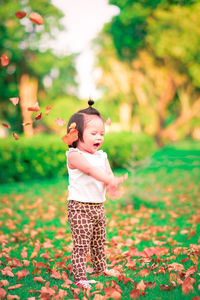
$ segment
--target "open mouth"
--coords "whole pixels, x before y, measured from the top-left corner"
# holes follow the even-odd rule
[[[96,148],[98,148],[100,145],[100,143],[95,143],[94,146]]]

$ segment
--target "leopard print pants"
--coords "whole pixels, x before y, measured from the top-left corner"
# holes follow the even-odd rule
[[[78,281],[86,278],[86,260],[88,252],[90,251],[91,259],[94,270],[94,272],[99,273],[106,269],[105,240],[106,242],[106,222],[105,209],[103,203],[98,204],[88,203],[83,203],[72,200],[69,200],[67,208],[68,214],[68,220],[70,225],[72,237],[73,244],[73,248],[71,262],[74,281]]]

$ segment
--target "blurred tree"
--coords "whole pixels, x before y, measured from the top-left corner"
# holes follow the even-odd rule
[[[50,101],[59,95],[66,94],[72,87],[76,87],[75,77],[76,73],[74,65],[75,55],[57,56],[50,48],[50,43],[63,28],[61,24],[61,20],[64,15],[61,11],[52,4],[50,0],[20,0],[16,1],[8,0],[0,0],[0,55],[5,54],[8,56],[10,61],[9,65],[0,69],[0,118],[7,121],[19,131],[22,131],[21,122],[20,106],[15,107],[10,103],[8,99],[19,95],[19,87],[20,79],[23,74],[27,74],[31,77],[35,77],[38,81],[39,97],[44,98],[46,92]],[[37,12],[44,18],[44,25],[37,25],[32,23],[29,18],[30,12]],[[26,17],[20,20],[14,14],[19,11],[23,11],[27,13]]]
[[[101,79],[108,88],[113,92],[117,87],[119,94],[119,98],[127,98],[126,92],[119,88],[123,85],[124,89],[128,86],[128,97],[129,101],[134,104],[134,122],[138,123],[138,118],[143,129],[147,132],[155,135],[159,145],[162,145],[165,139],[171,139],[175,140],[179,138],[179,128],[187,123],[188,127],[184,134],[188,134],[191,130],[189,121],[194,117],[198,118],[199,114],[199,76],[200,66],[198,50],[200,45],[200,36],[199,32],[200,22],[199,16],[200,10],[199,1],[175,1],[155,0],[149,1],[145,0],[141,1],[131,0],[110,0],[110,4],[118,5],[120,9],[120,14],[112,19],[112,21],[105,26],[103,31],[104,39],[99,39],[99,65],[103,71]],[[106,80],[106,71],[108,76],[113,77],[112,81]],[[114,83],[116,77],[118,78],[118,82]],[[111,50],[113,46],[116,50]],[[124,67],[117,68],[119,65]],[[137,128],[141,127],[136,124]]]

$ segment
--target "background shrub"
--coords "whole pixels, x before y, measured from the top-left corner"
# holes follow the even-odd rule
[[[37,134],[30,138],[22,137],[18,140],[14,140],[12,136],[1,140],[0,149],[0,182],[22,181],[41,178],[47,178],[60,177],[67,175],[66,158],[65,152],[69,148],[62,141],[60,135]],[[126,166],[131,159],[137,160],[141,159],[150,154],[154,151],[156,147],[153,139],[143,134],[135,134],[128,132],[122,132],[118,133],[107,133],[105,137],[105,141],[102,149],[107,152],[110,163],[113,168],[120,168]]]

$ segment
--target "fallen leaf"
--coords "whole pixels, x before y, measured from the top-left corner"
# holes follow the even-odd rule
[[[12,97],[14,98],[9,98],[9,99],[13,104],[14,105],[16,106],[19,102],[19,97]]]
[[[0,282],[2,286],[6,286],[10,284],[9,283],[8,280],[2,280],[4,279],[0,280]]]
[[[41,282],[43,283],[47,281],[45,280],[40,276],[38,277],[34,277],[33,279],[35,283],[38,282],[42,283]]]
[[[138,299],[140,296],[140,290],[138,289],[134,289],[132,290],[131,290],[130,294],[129,294],[131,299]]]
[[[49,276],[55,279],[61,279],[62,277],[60,273],[58,271],[54,270],[53,269],[51,276]]]
[[[142,269],[138,274],[142,277],[145,277],[149,275],[150,274],[150,270],[146,269]]]
[[[26,12],[20,11],[16,12],[15,14],[18,19],[22,19],[23,18],[26,16]]]
[[[11,294],[7,295],[7,300],[15,300],[16,299],[17,300],[21,298],[17,295],[9,295]]]
[[[10,125],[6,124],[7,123],[2,123],[3,126],[7,128],[11,128]]]
[[[105,287],[104,291],[107,298],[108,297],[113,299],[117,299],[121,298],[121,293],[119,292],[114,288],[109,286],[110,287]]]
[[[34,118],[36,119],[34,120],[37,120],[41,119],[42,113],[42,112]]]
[[[0,289],[0,299],[4,299],[6,295],[7,292],[5,292],[7,291],[1,288]]]
[[[160,288],[162,291],[167,290],[168,291],[173,289],[174,287],[174,285],[167,285],[164,284],[160,285]]]
[[[62,126],[63,126],[67,123],[66,122],[65,120],[61,118],[57,118],[56,121],[57,125]]]
[[[4,67],[8,65],[9,63],[9,59],[7,55],[3,54],[2,54],[0,58],[1,60],[1,65]]]
[[[33,106],[29,107],[28,106],[28,111],[39,111],[40,109],[38,102],[36,102]]]
[[[33,12],[31,14],[30,12],[29,18],[32,22],[38,25],[43,25],[44,22],[42,17],[39,13]]]
[[[142,279],[137,285],[137,289],[141,290],[139,291],[144,291],[146,289],[146,285]]]
[[[51,106],[47,106],[46,109],[46,115],[48,115],[49,114],[51,110]]]
[[[1,270],[1,272],[3,276],[14,277],[14,274],[12,272],[10,267],[5,267],[5,268]]]
[[[27,247],[24,247],[21,252],[21,257],[25,259],[26,257],[27,259]]]
[[[19,137],[14,131],[13,135],[16,141],[17,140],[19,139]]]
[[[8,287],[8,290],[13,290],[19,288],[23,286],[22,284],[18,284]]]
[[[29,271],[25,269],[20,271],[19,271],[16,273],[14,274],[17,275],[18,279],[17,277],[17,281],[18,281],[22,278],[26,277],[29,273]]]
[[[182,287],[182,292],[185,294],[189,294],[190,291],[193,290],[193,284],[196,280],[194,278],[186,277],[183,282]]]

